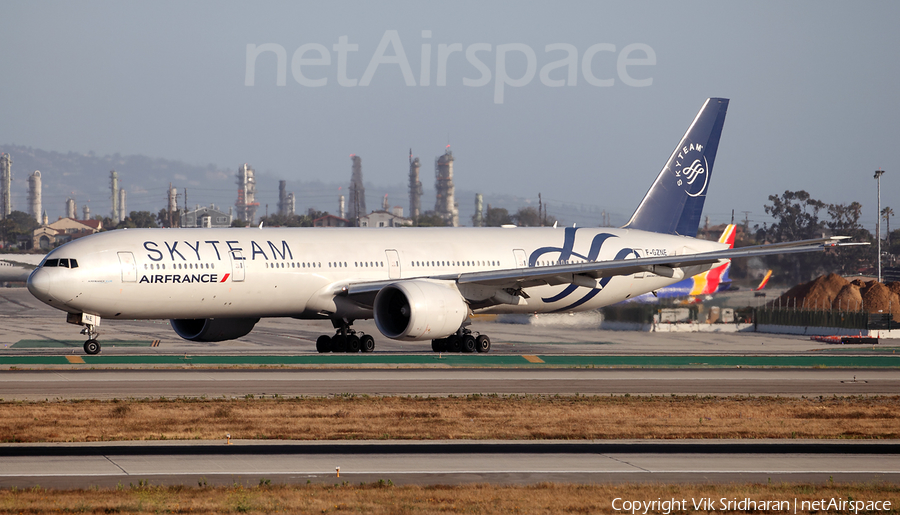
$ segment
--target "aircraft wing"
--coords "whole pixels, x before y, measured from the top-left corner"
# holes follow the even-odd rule
[[[469,284],[507,288],[522,288],[546,284],[572,284],[594,288],[601,287],[598,279],[641,272],[648,272],[667,277],[684,276],[680,269],[684,267],[716,263],[722,260],[735,258],[820,251],[839,246],[860,245],[856,243],[841,243],[847,236],[832,237],[747,247],[673,256],[650,257],[511,269],[428,276],[421,278],[454,281],[460,284]],[[353,282],[335,286],[334,295],[373,297],[384,286],[410,279],[394,279],[385,281]]]

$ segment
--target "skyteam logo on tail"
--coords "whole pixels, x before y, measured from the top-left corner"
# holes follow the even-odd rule
[[[703,153],[703,145],[691,143],[682,147],[676,156],[674,172],[677,186],[682,187],[687,194],[692,197],[696,197],[705,193],[708,182],[709,176],[707,172],[709,168],[705,155]]]

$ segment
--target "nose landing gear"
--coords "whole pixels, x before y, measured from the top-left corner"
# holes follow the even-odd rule
[[[96,327],[100,325],[100,317],[98,316],[85,313],[68,313],[66,322],[84,326],[80,334],[87,335],[88,339],[84,344],[84,352],[89,355],[97,355],[101,350],[100,344],[96,338],[100,333],[96,331]]]

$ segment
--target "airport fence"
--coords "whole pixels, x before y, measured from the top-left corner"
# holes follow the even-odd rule
[[[822,310],[792,308],[775,308],[769,306],[756,308],[750,307],[734,309],[734,323],[753,323],[759,325],[773,325],[840,328],[866,330],[881,330],[900,329],[900,322],[894,321],[890,313],[869,313],[864,311]],[[636,305],[624,304],[609,306],[601,309],[604,321],[644,324],[652,324],[656,315],[658,323],[670,322],[660,315],[665,311],[672,312],[677,310],[672,308],[664,308],[657,305]],[[676,308],[679,313],[678,319],[671,322],[690,323],[706,320],[706,315],[698,304]]]
[[[881,313],[871,318],[869,313],[861,311],[821,310],[795,309],[787,309],[757,308],[754,314],[754,322],[758,325],[774,325],[841,328],[852,329],[887,329],[891,327],[875,327],[883,323]],[[887,319],[887,324],[891,325],[889,313]],[[897,327],[897,323],[892,324]]]

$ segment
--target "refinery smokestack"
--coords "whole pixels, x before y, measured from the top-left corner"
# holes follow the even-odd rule
[[[344,195],[340,195],[339,198],[339,208],[338,210],[340,219],[341,218],[346,218],[345,202],[345,198]]]
[[[119,188],[119,222],[123,222],[125,220],[127,211],[126,208],[126,192],[123,188]]]
[[[168,197],[167,210],[170,212],[175,212],[177,209],[177,188],[172,186],[170,182],[168,192]]]
[[[366,208],[365,197],[365,189],[363,183],[361,165],[361,158],[355,154],[351,154],[352,166],[352,172],[349,195],[349,199],[350,204],[349,211],[349,218],[353,225],[357,225],[359,216],[363,216],[368,212]]]
[[[288,204],[286,188],[286,180],[279,180],[279,198],[277,206],[279,216],[286,216],[288,208]]]
[[[478,192],[475,196],[475,214],[473,217],[473,227],[482,227],[484,222],[483,217],[483,202],[482,195]]]
[[[389,210],[388,194],[385,194],[383,199],[382,206],[382,210],[387,211]]]
[[[293,192],[288,193],[286,201],[287,216],[294,216],[296,211],[295,196]]]
[[[423,193],[422,183],[419,179],[420,167],[420,161],[418,157],[413,158],[412,149],[410,149],[409,189],[410,207],[410,217],[414,222],[418,219],[421,209],[421,197]]]
[[[0,153],[0,219],[4,219],[8,217],[12,211],[11,196],[11,165],[12,161],[9,153]]]
[[[237,175],[238,197],[236,204],[238,218],[244,221],[252,224],[254,220],[259,203],[255,199],[256,186],[255,173],[254,169],[246,163],[239,168]]]
[[[112,204],[111,219],[116,223],[119,219],[119,210],[118,203],[119,199],[118,190],[118,176],[116,171],[112,170],[110,173],[110,177],[111,199]]]
[[[167,207],[168,227],[176,227],[175,218],[175,214],[177,211],[177,188],[172,186],[172,183],[169,183],[169,187],[167,191]]]
[[[90,220],[90,208],[88,204],[84,205],[82,209],[83,213],[83,220]]]
[[[76,204],[75,199],[69,198],[66,201],[66,217],[72,219],[76,219]]]
[[[455,227],[459,226],[458,211],[458,206],[455,202],[453,179],[453,163],[454,159],[448,144],[445,154],[436,159],[435,164],[436,188],[436,199],[435,212],[449,225]]]
[[[29,185],[29,208],[32,215],[38,224],[42,224],[41,187],[41,174],[39,171],[35,171],[28,179]]]

